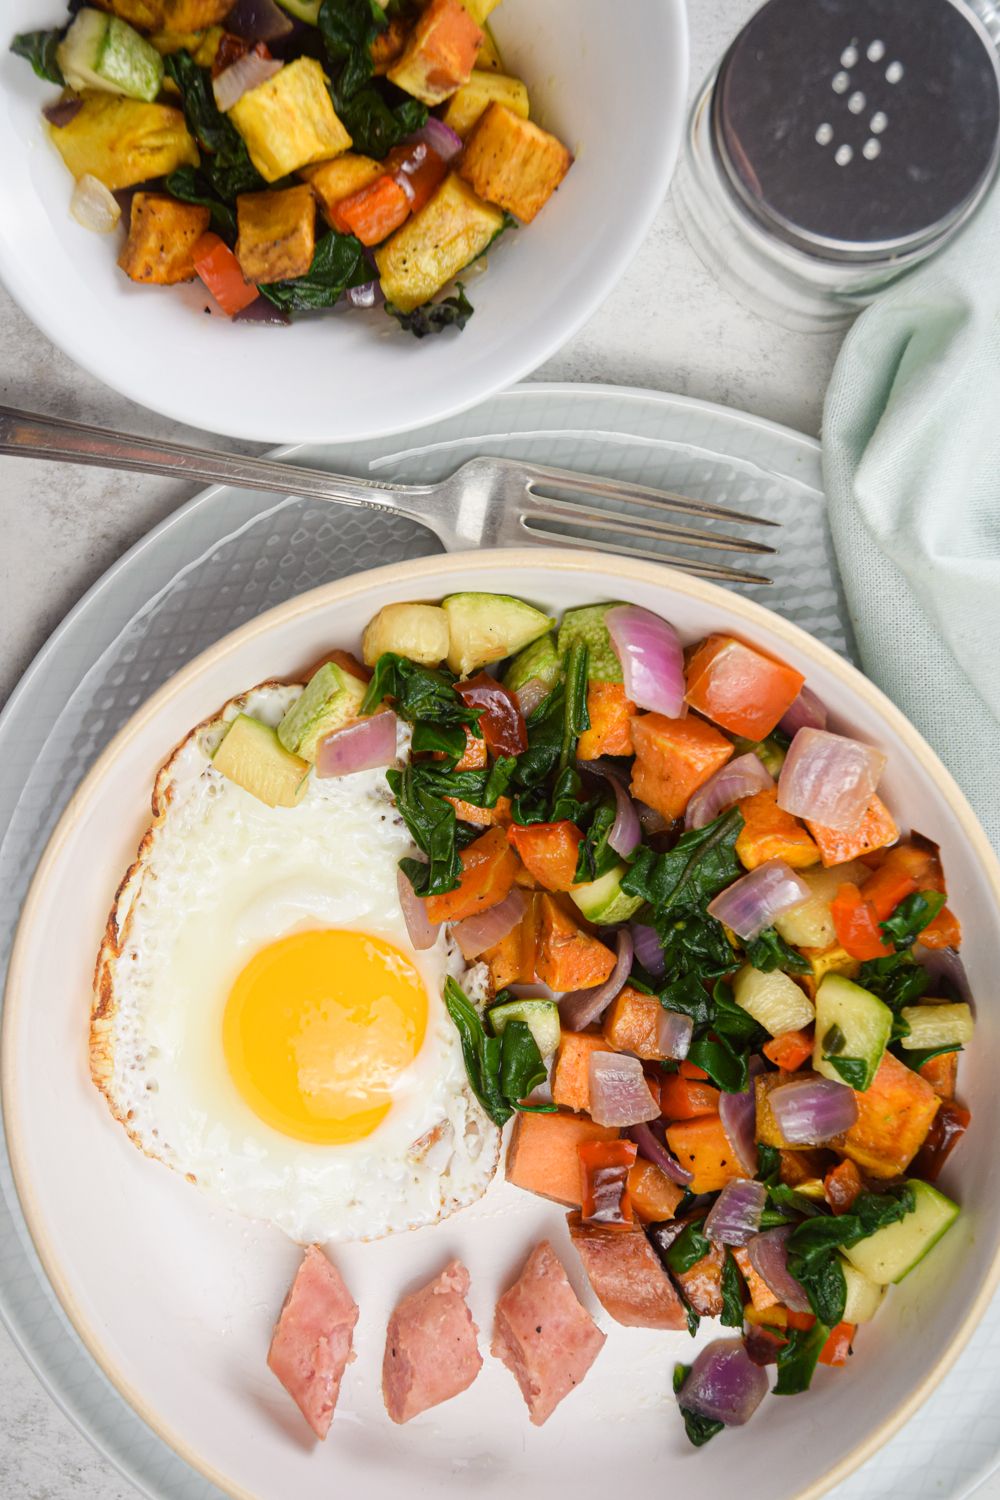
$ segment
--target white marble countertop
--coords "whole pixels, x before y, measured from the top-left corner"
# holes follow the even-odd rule
[[[744,409],[813,434],[818,433],[823,394],[838,347],[834,336],[794,334],[760,320],[722,290],[689,249],[668,199],[636,261],[613,294],[569,345],[537,372],[538,379],[619,383],[669,390]],[[0,458],[0,492],[4,500],[4,542],[0,554],[0,704],[65,612],[106,568],[141,535],[194,492],[192,488],[172,482]],[[135,1500],[135,1490],[95,1453],[36,1383],[8,1338],[0,1329],[0,1497],[4,1500]],[[47,342],[0,288],[0,402],[165,438],[204,441],[204,436],[150,414],[86,376]],[[740,25],[756,8],[755,0],[689,0],[692,41],[692,88],[701,80]],[[1000,1476],[981,1490],[982,1496],[1000,1500]]]

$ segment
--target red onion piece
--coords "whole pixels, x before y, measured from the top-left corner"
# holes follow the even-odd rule
[[[93,232],[104,234],[110,233],[119,223],[122,211],[117,199],[99,179],[90,174],[84,174],[77,180],[70,202],[70,214],[81,226]]]
[[[622,665],[626,696],[640,707],[674,718],[680,717],[684,708],[685,683],[682,647],[677,633],[667,621],[647,610],[631,605],[617,606],[606,613],[605,620],[616,653]]]
[[[333,732],[319,742],[315,765],[315,775],[320,779],[338,777],[391,765],[396,758],[397,719],[393,712],[384,709],[368,717],[356,720]]]
[[[745,940],[752,940],[779,915],[811,900],[811,890],[789,865],[779,858],[767,861],[726,888],[710,902],[707,911]]]
[[[289,35],[293,29],[293,20],[272,0],[238,0],[225,18],[225,30],[249,40],[269,42]]]
[[[741,1168],[751,1176],[756,1173],[758,1165],[758,1151],[756,1137],[756,1112],[755,1091],[752,1078],[749,1089],[740,1093],[721,1092],[719,1099],[719,1116],[725,1135]]]
[[[774,781],[755,753],[750,752],[729,762],[718,770],[690,799],[685,813],[685,828],[690,830],[705,827],[721,813],[743,798],[774,786]]]
[[[466,960],[472,960],[507,936],[524,916],[526,902],[522,891],[515,887],[503,901],[486,910],[464,919],[453,926],[451,932]]]
[[[927,949],[918,944],[914,954],[918,963],[931,977],[931,987],[928,993],[934,997],[973,1005],[973,995],[964,964],[957,951],[951,948]]]
[[[54,103],[44,107],[42,113],[47,122],[56,128],[64,128],[76,117],[83,105],[83,99],[78,96],[61,99]]]
[[[637,810],[627,790],[619,771],[600,760],[581,762],[583,769],[608,781],[614,792],[616,803],[616,817],[608,838],[608,845],[623,858],[629,856],[641,841],[642,832]]]
[[[426,913],[426,905],[423,899],[417,896],[411,883],[402,870],[397,870],[397,886],[400,905],[411,944],[415,950],[422,951],[432,947],[436,941],[441,925],[430,922]]]
[[[425,125],[409,137],[407,143],[423,141],[428,145],[445,161],[450,161],[464,149],[464,143],[461,137],[442,121],[434,117],[429,117]]]
[[[653,978],[662,978],[665,973],[665,956],[656,929],[648,924],[633,922],[630,926],[635,958],[645,971]]]
[[[657,810],[640,801],[635,798],[635,805],[643,831],[649,835],[654,835],[668,830],[671,826],[669,820]]]
[[[858,1106],[854,1091],[846,1084],[826,1078],[797,1080],[772,1089],[768,1096],[768,1102],[782,1135],[792,1145],[819,1145],[849,1130],[858,1118]]]
[[[560,1018],[564,1029],[578,1031],[583,1029],[596,1020],[616,997],[627,981],[631,970],[633,958],[632,935],[623,927],[617,934],[617,959],[614,970],[602,986],[567,992],[559,1001]]]
[[[348,288],[344,295],[348,304],[357,308],[371,308],[383,301],[384,297],[379,280],[373,280],[358,286]]]
[[[550,689],[540,678],[532,678],[527,681],[515,694],[522,716],[527,719],[549,694]]]
[[[779,722],[778,729],[791,738],[802,728],[826,729],[828,712],[821,699],[805,684],[796,698]]]
[[[228,112],[243,95],[274,76],[285,65],[279,60],[262,56],[256,51],[251,51],[222,71],[212,82],[213,94],[217,108],[223,112]]]
[[[787,1242],[795,1226],[785,1225],[756,1234],[747,1242],[747,1250],[753,1268],[783,1305],[795,1312],[807,1313],[812,1310],[804,1288],[788,1271],[787,1260],[788,1255]]]
[[[886,755],[876,747],[819,729],[803,728],[795,734],[778,779],[778,806],[789,813],[833,829],[850,829],[860,822],[875,792],[886,761]]]
[[[678,1404],[692,1413],[728,1426],[742,1426],[749,1420],[768,1391],[769,1381],[766,1372],[750,1360],[741,1338],[715,1340],[699,1352],[678,1395]]]
[[[589,1094],[589,1113],[595,1124],[618,1127],[632,1126],[660,1117],[659,1103],[652,1097],[640,1060],[630,1054],[596,1051],[590,1054],[588,1066]]]
[[[733,1246],[744,1246],[758,1232],[767,1197],[767,1190],[763,1183],[746,1179],[733,1179],[726,1183],[704,1221],[704,1234],[715,1243]]]
[[[243,308],[234,315],[232,321],[278,326],[289,326],[291,321],[290,317],[264,297],[258,297],[256,301]]]
[[[649,1123],[640,1123],[628,1128],[626,1134],[637,1144],[639,1155],[658,1167],[672,1180],[681,1186],[685,1186],[693,1180],[693,1173],[682,1166],[670,1151],[665,1142],[660,1140],[654,1128]],[[662,1129],[662,1122],[657,1122],[657,1126]]]
[[[669,1011],[661,1007],[661,1013],[657,1016],[656,1033],[656,1042],[660,1057],[680,1061],[686,1058],[693,1038],[693,1021],[691,1017],[678,1012]]]
[[[745,1328],[744,1341],[748,1356],[754,1364],[762,1368],[772,1364],[776,1364],[779,1350],[786,1341],[782,1335],[763,1326],[750,1324]]]

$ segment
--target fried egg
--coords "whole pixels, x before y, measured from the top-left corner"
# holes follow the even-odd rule
[[[302,688],[266,683],[226,705],[219,716],[191,732],[159,773],[153,795],[154,820],[116,897],[97,963],[90,1038],[91,1075],[137,1146],[193,1181],[226,1208],[270,1222],[300,1242],[373,1238],[435,1221],[482,1196],[496,1168],[500,1136],[469,1090],[458,1035],[441,999],[444,980],[451,973],[481,999],[486,971],[468,966],[442,934],[432,948],[417,953],[409,940],[397,893],[397,861],[413,848],[380,769],[326,781],[310,776],[306,794],[294,808],[271,808],[214,769],[211,760],[230,720],[241,711],[275,726]]]

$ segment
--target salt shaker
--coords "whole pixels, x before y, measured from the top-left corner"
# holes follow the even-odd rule
[[[985,0],[768,0],[740,32],[695,101],[674,193],[684,228],[703,261],[748,305],[788,327],[819,330],[844,324],[875,294],[941,248],[973,214],[996,175],[1000,150],[999,5]]]

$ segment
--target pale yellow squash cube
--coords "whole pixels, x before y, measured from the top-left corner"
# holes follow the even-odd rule
[[[337,156],[351,147],[351,137],[335,113],[322,67],[315,59],[302,57],[286,65],[270,79],[244,94],[228,113],[245,142],[253,164],[267,182],[273,182],[312,163]]]
[[[463,5],[478,26],[483,27],[488,18],[499,4],[501,0],[462,0]]]
[[[299,174],[310,186],[317,199],[325,220],[334,227],[332,213],[337,204],[354,193],[369,185],[384,173],[383,164],[369,157],[351,153],[346,153],[332,160],[314,164],[302,169]]]
[[[489,26],[485,25],[483,29],[483,39],[476,60],[476,70],[503,72],[504,68],[502,58],[494,36]]]
[[[152,30],[162,26],[166,0],[88,0],[88,4],[117,16],[129,24],[142,30]]]
[[[442,117],[445,124],[465,139],[492,102],[497,101],[523,119],[529,118],[529,98],[527,88],[521,80],[498,72],[474,70],[468,84],[462,86],[450,99]]]
[[[503,213],[483,201],[455,174],[450,174],[429,202],[374,254],[386,299],[405,313],[426,302],[454,276],[482,252],[503,226]]]
[[[90,173],[113,192],[166,175],[183,165],[197,166],[200,159],[196,144],[187,129],[182,111],[170,106],[128,99],[102,92],[85,92],[80,110],[65,127],[49,127],[50,137],[75,179]]]
[[[188,33],[200,31],[220,24],[233,7],[227,0],[165,0],[162,29],[169,32]]]
[[[524,222],[531,222],[563,179],[572,164],[572,155],[555,137],[498,102],[492,102],[472,130],[459,167],[461,174],[479,196],[508,210]]]
[[[311,266],[315,249],[315,199],[308,183],[287,189],[244,195],[237,198],[238,234],[236,255],[246,280],[257,283],[269,283],[292,279],[306,274]]]

